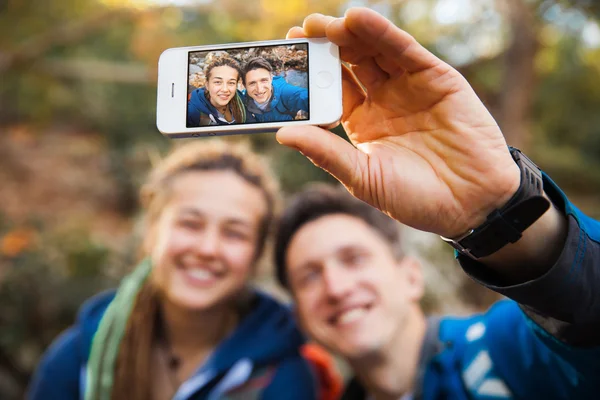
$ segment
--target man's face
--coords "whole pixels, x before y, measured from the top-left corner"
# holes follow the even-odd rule
[[[272,92],[272,77],[271,72],[263,68],[259,68],[250,71],[246,73],[246,87],[248,95],[258,103],[264,103],[270,100]]]
[[[359,360],[366,356],[386,351],[387,347],[399,334],[407,320],[409,307],[416,307],[423,290],[419,265],[412,259],[397,260],[390,246],[380,233],[359,218],[344,214],[330,214],[303,225],[292,238],[288,247],[286,258],[288,281],[296,302],[298,317],[303,328],[318,342],[349,360]]]

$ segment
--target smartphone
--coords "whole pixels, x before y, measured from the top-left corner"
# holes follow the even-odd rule
[[[251,42],[166,49],[161,55],[158,62],[157,127],[162,134],[172,138],[209,136],[276,131],[286,125],[314,125],[330,127],[338,124],[342,113],[341,67],[338,47],[325,39],[306,39],[299,39]]]

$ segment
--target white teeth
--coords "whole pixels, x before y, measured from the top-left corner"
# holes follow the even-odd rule
[[[358,320],[364,316],[366,314],[367,310],[362,307],[358,307],[360,308],[354,308],[343,313],[337,318],[337,323],[340,324],[346,324],[354,322]]]
[[[200,280],[209,280],[214,278],[214,275],[210,272],[205,270],[199,269],[189,269],[185,272],[193,278]]]

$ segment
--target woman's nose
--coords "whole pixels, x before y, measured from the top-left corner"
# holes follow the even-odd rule
[[[220,244],[220,240],[219,233],[214,229],[206,229],[198,239],[197,251],[204,256],[213,257],[217,255],[219,251]]]

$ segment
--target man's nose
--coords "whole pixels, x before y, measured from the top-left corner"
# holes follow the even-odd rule
[[[326,263],[323,274],[326,292],[328,296],[332,299],[338,300],[343,298],[350,293],[352,288],[354,285],[354,281],[353,276],[334,260],[330,262]]]

